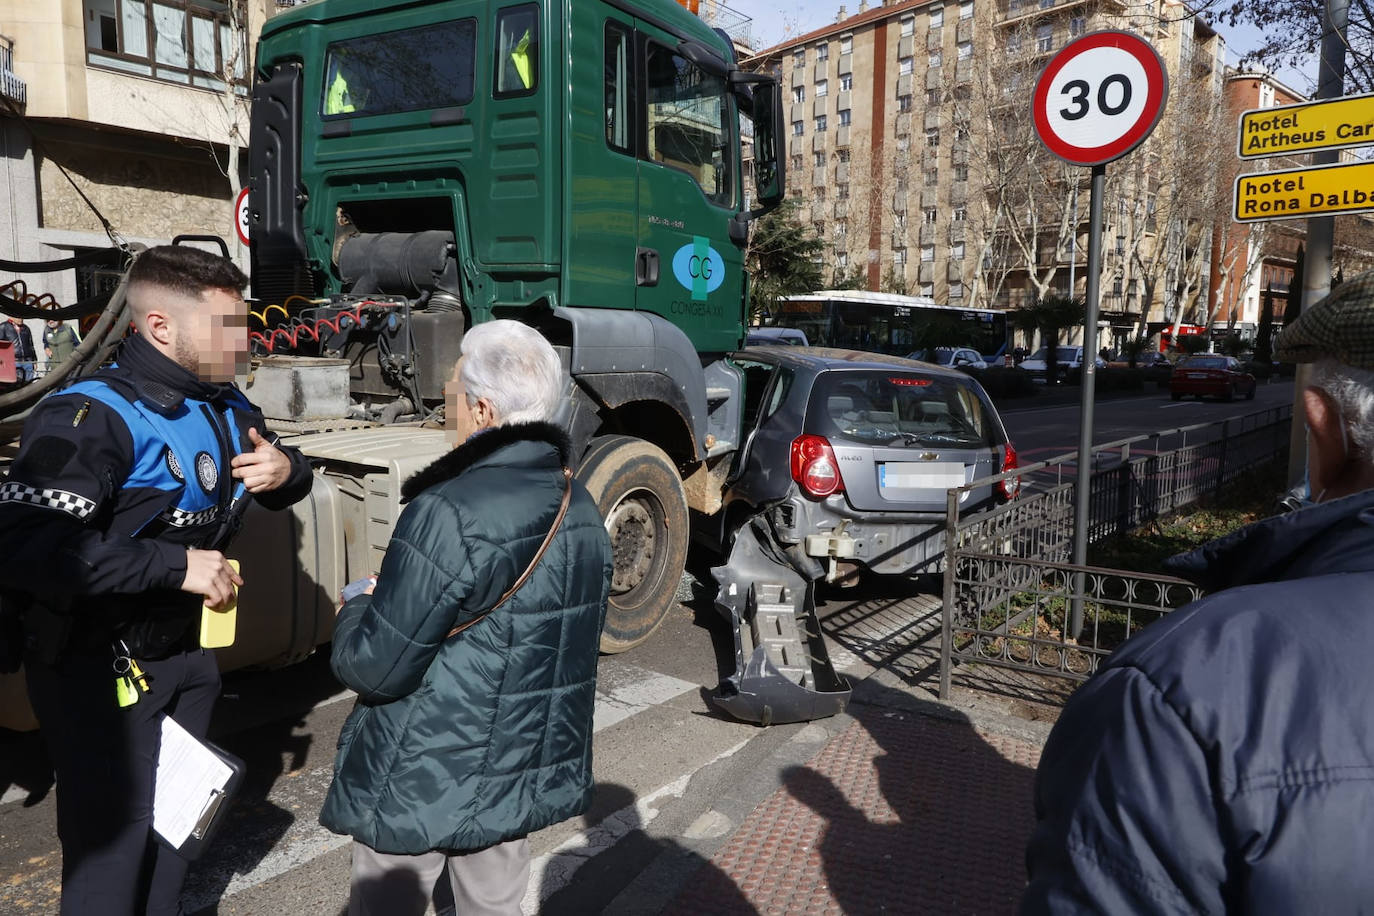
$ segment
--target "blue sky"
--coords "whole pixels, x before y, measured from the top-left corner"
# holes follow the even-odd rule
[[[773,0],[725,0],[725,5],[752,18],[755,44],[760,48],[770,46],[794,35],[802,34],[835,21],[841,0],[794,0],[784,3]],[[1258,43],[1259,31],[1251,27],[1220,28],[1228,49],[1226,63],[1236,65],[1242,55]],[[1310,71],[1281,73],[1279,77],[1299,91],[1309,91],[1315,82],[1315,62]],[[849,16],[857,13],[859,4],[858,0],[844,0]],[[882,0],[870,0],[870,9]]]

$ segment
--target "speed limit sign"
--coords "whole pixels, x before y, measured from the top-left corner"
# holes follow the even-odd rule
[[[1168,79],[1163,60],[1150,44],[1135,34],[1114,29],[1090,33],[1072,42],[1052,58],[1036,84],[1033,99],[1033,121],[1040,140],[1055,155],[1074,165],[1095,166],[1110,162],[1130,152],[1148,136],[1162,116],[1168,91]]]
[[[240,192],[235,202],[234,209],[235,230],[239,240],[245,246],[250,246],[249,230],[250,226],[249,203],[249,187],[244,187]]]

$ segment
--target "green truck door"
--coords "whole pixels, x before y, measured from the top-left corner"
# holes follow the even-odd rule
[[[659,314],[681,327],[701,353],[719,353],[739,347],[742,331],[743,252],[728,238],[729,221],[739,209],[738,115],[724,76],[712,75],[675,52],[679,39],[641,20],[635,23],[640,35],[639,57],[643,75],[639,84],[644,150],[638,169],[637,249],[635,253],[636,306]]]

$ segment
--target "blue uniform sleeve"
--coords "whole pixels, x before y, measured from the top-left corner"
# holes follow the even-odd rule
[[[404,509],[386,551],[375,592],[349,600],[338,614],[332,646],[332,669],[340,681],[358,693],[363,702],[384,703],[405,697],[416,690],[450,630],[463,620],[462,605],[474,589],[473,572],[457,506],[439,496],[423,493]]]
[[[7,480],[0,487],[0,581],[37,595],[58,591],[72,595],[144,592],[156,588],[179,588],[185,573],[185,548],[148,539],[136,539],[107,528],[114,498],[130,471],[133,448],[132,438],[120,415],[99,401],[74,394],[49,396],[38,404],[25,424],[20,448]]]
[[[1206,753],[1179,713],[1144,672],[1131,666],[1103,669],[1071,698],[1051,733],[1037,770],[1035,800],[1037,824],[1026,851],[1029,882],[1019,911],[1023,914],[1116,913],[1149,914],[1219,913],[1228,910],[1224,904],[1225,853]]]

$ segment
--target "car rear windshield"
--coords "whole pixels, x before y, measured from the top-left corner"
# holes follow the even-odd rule
[[[1211,357],[1195,357],[1189,359],[1183,364],[1186,368],[1193,369],[1223,369],[1227,368],[1227,362],[1225,358]]]
[[[874,445],[923,445],[933,447],[975,448],[993,445],[993,424],[982,401],[971,386],[956,380],[918,373],[875,371],[823,372],[816,381],[809,408],[808,431],[837,440]]]
[[[345,118],[460,106],[473,99],[476,20],[464,19],[334,43],[328,47],[322,103],[324,119]]]

